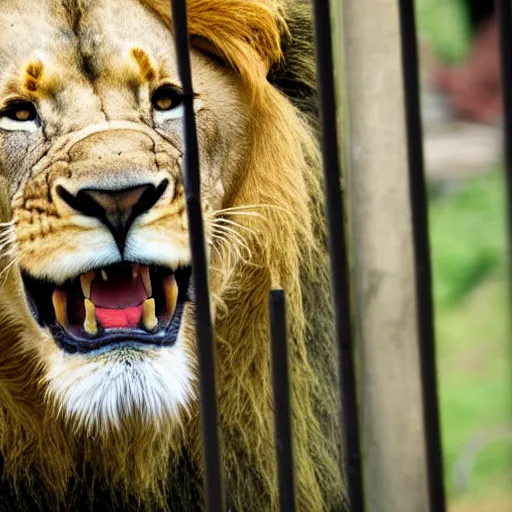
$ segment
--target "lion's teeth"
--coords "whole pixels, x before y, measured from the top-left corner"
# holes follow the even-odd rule
[[[174,275],[169,275],[171,276],[166,276],[163,280],[163,287],[166,299],[166,308],[169,321],[174,313],[176,307],[178,295],[178,286],[175,279]]]
[[[141,265],[137,264],[132,267],[132,280],[135,280],[139,275]]]
[[[67,299],[66,292],[56,289],[52,295],[52,301],[54,309],[57,322],[64,326],[67,324]]]
[[[96,275],[94,271],[90,271],[80,276],[80,280],[83,294],[85,298],[90,298],[91,290],[91,283],[95,276]]]
[[[143,311],[142,316],[143,324],[146,330],[151,331],[157,326],[158,322],[155,313],[155,298],[145,299],[143,306]]]
[[[95,314],[95,306],[87,297],[84,301],[85,311],[86,314],[83,326],[86,332],[92,335],[96,334],[98,330],[97,326],[97,322]]]
[[[103,281],[107,281],[108,279],[108,277],[106,271],[103,269],[101,269],[100,274],[101,272],[101,276]]]
[[[149,273],[149,267],[145,266],[140,266],[139,271],[147,296],[150,297],[152,296],[152,286]]]

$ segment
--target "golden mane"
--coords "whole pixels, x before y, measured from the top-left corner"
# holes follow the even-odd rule
[[[193,44],[204,49],[204,43],[207,42],[207,47],[240,75],[250,93],[256,96],[265,85],[267,69],[282,59],[281,38],[286,29],[281,1],[271,0],[251,0],[247,1],[233,0],[192,0],[187,2],[188,29]],[[159,16],[172,31],[169,0],[139,0]]]
[[[271,288],[281,287],[287,292],[294,423],[294,443],[299,510],[328,510],[328,504],[339,503],[342,491],[336,411],[334,352],[325,245],[320,165],[315,129],[314,61],[309,6],[306,2],[288,2],[265,0],[188,0],[189,33],[211,42],[220,55],[240,76],[257,101],[253,107],[259,128],[252,141],[252,158],[248,165],[245,178],[226,206],[270,205],[265,216],[240,216],[236,219],[249,246],[252,262],[214,261],[213,279],[225,279],[221,314],[216,323],[221,424],[229,486],[233,481],[242,492],[232,498],[235,510],[246,510],[245,496],[251,496],[251,510],[277,510],[277,492],[274,462],[273,425],[271,376],[269,371],[268,294]],[[141,0],[162,16],[170,26],[168,1],[163,0]],[[247,478],[241,466],[249,463],[253,467],[252,478]],[[303,116],[290,103],[289,98],[301,108]],[[288,100],[273,85],[289,95]],[[252,301],[241,300],[240,292]],[[195,446],[192,452],[199,453],[201,447]]]
[[[251,114],[257,121],[258,129],[251,133],[251,153],[243,174],[223,207],[242,210],[230,218],[243,244],[238,253],[226,246],[212,256],[211,280],[221,292],[214,298],[220,423],[229,502],[234,511],[278,510],[271,377],[269,363],[268,293],[274,287],[284,288],[287,296],[293,415],[293,433],[298,510],[308,511],[339,510],[344,505],[336,387],[335,352],[323,214],[321,170],[316,131],[316,103],[309,3],[302,0],[188,0],[189,31],[194,46],[212,51],[240,76],[254,101]],[[129,455],[117,453],[115,433],[100,441],[102,451],[85,453],[84,458],[94,461],[98,474],[91,478],[91,483],[104,479],[121,491],[120,498],[148,509],[167,508],[170,484],[177,504],[170,508],[190,511],[202,494],[202,480],[188,467],[201,468],[201,438],[197,405],[178,427],[162,427],[157,434],[142,427],[132,442]],[[89,450],[87,439],[73,436],[73,426],[64,423],[55,403],[54,417],[36,418],[13,402],[38,389],[38,400],[45,400],[40,364],[25,354],[25,373],[19,376],[11,355],[0,355],[0,366],[10,392],[0,392],[0,452],[4,457],[4,472],[17,482],[28,482],[28,491],[44,485],[57,502],[67,496],[69,482],[81,479],[82,471],[75,458],[80,449]],[[0,303],[0,330],[6,344],[24,335],[24,318],[18,318],[16,305]],[[171,27],[169,0],[138,0]],[[91,494],[105,491],[91,485]],[[151,452],[147,451],[149,437],[153,439]],[[187,454],[185,468],[182,455]]]

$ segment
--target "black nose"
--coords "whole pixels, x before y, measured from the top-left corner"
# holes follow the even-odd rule
[[[73,195],[61,186],[57,186],[57,193],[67,204],[84,215],[98,218],[111,232],[122,255],[123,254],[127,234],[134,220],[139,216],[153,207],[163,194],[168,185],[169,181],[165,179],[157,186],[150,184],[144,184],[119,190],[95,189],[88,188],[79,190],[77,194]]]

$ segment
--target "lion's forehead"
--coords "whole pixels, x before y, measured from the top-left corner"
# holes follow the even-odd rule
[[[160,18],[151,12],[138,0],[122,0],[114,2],[110,0],[94,0],[89,8],[83,12],[77,32],[80,39],[82,51],[89,53],[100,64],[111,58],[113,54],[117,56],[122,55],[127,56],[130,49],[134,47],[142,47],[155,59],[166,58],[173,48],[172,36]],[[110,44],[104,45],[105,39]]]
[[[15,72],[30,58],[36,59],[44,56],[48,59],[50,55],[59,55],[62,61],[69,61],[74,46],[77,42],[71,27],[67,26],[64,19],[59,19],[49,2],[42,1],[33,3],[21,0],[14,0],[0,3],[0,25],[2,29],[0,33],[0,72],[4,80]]]
[[[151,63],[156,66],[166,65],[166,74],[175,75],[172,37],[160,19],[148,10],[137,0],[93,0],[87,3],[87,9],[80,9],[77,2],[66,0],[12,0],[0,3],[0,91],[3,96],[23,94],[27,85],[27,69],[36,64],[41,68],[36,79],[46,82],[38,90],[51,89],[52,98],[69,91],[74,86],[82,89],[104,79],[112,85],[113,77],[117,77],[116,86],[129,85],[138,64],[131,54],[134,48],[141,49],[148,55]]]

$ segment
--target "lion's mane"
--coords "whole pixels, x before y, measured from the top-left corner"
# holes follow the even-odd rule
[[[252,96],[252,112],[259,128],[251,134],[251,158],[226,204],[230,208],[254,206],[254,215],[237,215],[237,232],[243,236],[247,258],[235,258],[232,251],[220,252],[224,257],[213,255],[211,280],[221,292],[215,298],[219,410],[228,499],[233,511],[278,510],[271,375],[269,364],[268,294],[273,287],[284,288],[287,296],[292,393],[295,466],[298,508],[303,511],[340,510],[343,505],[335,356],[325,236],[320,163],[317,142],[317,109],[310,3],[302,0],[187,0],[191,43],[223,60],[238,73]],[[3,349],[0,354],[0,451],[8,489],[17,489],[21,502],[28,492],[48,503],[64,499],[71,508],[90,495],[93,504],[104,503],[105,496],[119,505],[125,500],[150,509],[165,507],[178,510],[193,510],[202,496],[201,465],[201,439],[197,406],[188,413],[180,427],[164,428],[157,434],[141,426],[127,453],[119,453],[116,443],[119,432],[92,441],[74,433],[74,425],[64,422],[59,415],[45,414],[40,405],[45,399],[41,364],[20,351],[15,354],[6,349],[25,336],[28,317],[20,314],[21,305],[5,301],[15,277],[7,278],[0,308],[0,330]],[[140,0],[144,5],[170,24],[168,0]]]

